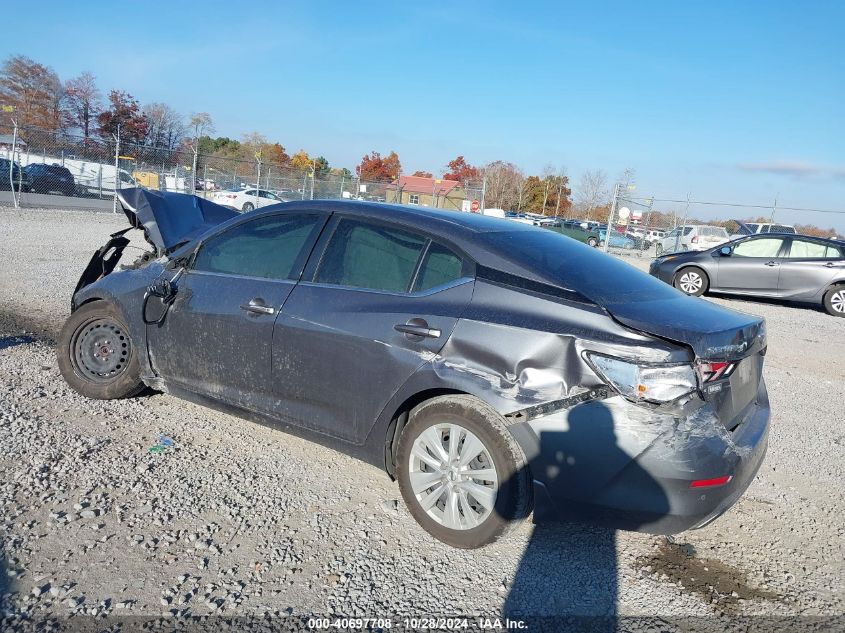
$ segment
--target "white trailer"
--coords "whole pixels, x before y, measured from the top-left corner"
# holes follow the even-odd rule
[[[114,165],[100,162],[80,159],[72,155],[53,156],[45,154],[40,154],[19,150],[16,154],[16,160],[21,167],[33,164],[40,164],[57,165],[67,168],[72,174],[78,194],[106,197],[114,196],[116,180],[118,188],[134,187],[139,186],[130,172],[122,168],[116,169]],[[12,153],[7,149],[0,149],[0,155]]]

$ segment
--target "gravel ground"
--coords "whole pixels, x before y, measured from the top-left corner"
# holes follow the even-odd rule
[[[339,615],[369,617],[440,615],[496,615],[705,616],[719,623],[738,616],[843,616],[845,543],[843,477],[845,370],[845,323],[818,310],[771,303],[718,299],[712,301],[766,317],[770,344],[765,370],[773,411],[769,453],[757,479],[736,506],[710,526],[673,539],[569,525],[519,527],[504,542],[476,551],[453,550],[427,536],[404,509],[396,485],[377,469],[317,445],[160,394],[110,402],[89,401],[70,390],[59,375],[54,352],[55,334],[69,311],[70,294],[90,254],[126,222],[119,216],[74,212],[0,209],[0,546],[0,630],[23,620],[85,615]],[[174,442],[161,453],[149,452],[162,434]],[[645,269],[648,258],[631,258],[632,264]]]

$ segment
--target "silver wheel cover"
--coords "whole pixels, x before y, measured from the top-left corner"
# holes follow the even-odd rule
[[[841,314],[845,314],[845,290],[840,290],[832,294],[830,301],[831,306],[834,311]]]
[[[698,273],[691,271],[687,271],[682,274],[679,280],[679,286],[686,294],[693,294],[699,292],[703,285],[703,280]]]
[[[490,453],[478,437],[465,428],[453,423],[443,423],[428,427],[414,440],[409,461],[409,484],[419,505],[433,520],[447,528],[457,530],[468,530],[481,525],[493,512],[499,486],[498,475]]]

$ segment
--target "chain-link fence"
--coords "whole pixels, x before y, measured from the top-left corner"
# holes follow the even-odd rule
[[[441,179],[431,179],[433,191],[419,190],[404,183],[404,179],[364,179],[346,169],[323,170],[317,162],[308,167],[298,169],[290,165],[267,161],[258,153],[253,161],[195,152],[195,144],[189,139],[174,149],[127,142],[116,133],[110,140],[11,126],[12,134],[0,135],[0,188],[13,192],[13,204],[37,205],[58,200],[46,200],[40,196],[62,196],[75,198],[73,207],[85,207],[85,200],[113,200],[119,188],[140,186],[153,190],[196,194],[244,210],[284,201],[314,199],[350,199],[399,204],[414,204],[460,211],[482,208],[483,183],[462,183],[460,187],[447,187]]]

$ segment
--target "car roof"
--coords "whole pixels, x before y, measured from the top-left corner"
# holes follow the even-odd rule
[[[252,214],[269,214],[283,210],[313,210],[354,215],[359,217],[386,221],[405,225],[434,233],[447,235],[455,233],[468,237],[476,233],[545,230],[525,224],[516,223],[500,218],[473,213],[469,213],[416,206],[409,206],[353,200],[307,200],[287,202],[266,207]]]

